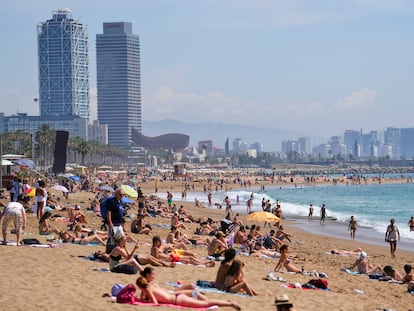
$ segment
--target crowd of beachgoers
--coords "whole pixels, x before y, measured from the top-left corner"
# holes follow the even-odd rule
[[[75,179],[68,175],[50,179],[28,178],[20,179],[16,177],[12,184],[2,191],[2,243],[7,245],[58,246],[91,246],[77,248],[81,256],[100,265],[99,271],[111,271],[111,281],[118,278],[135,284],[131,295],[131,287],[108,282],[108,287],[113,289],[109,299],[136,304],[148,307],[152,304],[171,306],[177,305],[192,308],[204,308],[219,306],[241,309],[253,304],[261,305],[266,302],[265,309],[289,310],[315,310],[319,299],[323,299],[322,305],[331,309],[352,310],[347,298],[361,292],[368,297],[369,288],[374,288],[374,292],[383,292],[382,286],[392,286],[399,296],[406,295],[401,306],[396,298],[391,308],[409,310],[409,295],[414,280],[408,255],[400,256],[398,250],[390,256],[389,249],[363,245],[354,239],[345,242],[327,237],[310,237],[283,217],[283,202],[278,201],[273,205],[262,201],[263,213],[255,218],[233,212],[231,201],[227,198],[222,202],[211,202],[208,193],[244,187],[253,191],[245,206],[262,199],[253,190],[268,187],[295,184],[350,183],[349,178],[328,178],[324,176],[257,176],[240,173],[199,175],[195,178],[177,177],[168,173],[159,176],[118,174],[108,172],[95,175],[77,174]],[[205,192],[207,202],[201,206],[180,200],[190,191]],[[331,293],[325,295],[343,293],[343,282],[351,283],[354,288],[343,297],[332,299],[322,298],[318,291]],[[316,294],[309,304],[303,302],[303,295],[294,289],[313,289]],[[367,279],[383,281],[362,286],[355,275],[366,275]],[[372,179],[353,179],[352,183],[378,182],[374,176]],[[398,242],[397,228],[396,233],[386,239]],[[166,274],[175,277],[162,285],[161,280],[166,281]],[[162,191],[167,199],[160,199],[157,194]],[[204,267],[208,270],[196,270],[188,267]],[[328,238],[330,243],[319,243]],[[383,304],[391,302],[384,298]],[[182,272],[187,267],[189,273]],[[406,182],[402,175],[401,182]]]

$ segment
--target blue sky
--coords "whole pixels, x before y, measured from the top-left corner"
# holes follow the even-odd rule
[[[134,33],[140,36],[141,48],[143,120],[153,121],[167,118],[197,123],[214,122],[229,124],[244,124],[305,132],[310,136],[324,136],[341,135],[346,128],[366,131],[388,127],[414,127],[414,1],[396,0],[171,0],[66,1],[52,0],[1,0],[0,23],[1,56],[0,61],[0,99],[1,111],[8,115],[20,112],[38,115],[38,106],[32,100],[38,97],[38,85],[36,24],[51,18],[53,11],[59,8],[71,8],[73,17],[89,25],[89,37],[92,116],[96,115],[96,83],[95,36],[102,31],[102,22],[132,21]]]

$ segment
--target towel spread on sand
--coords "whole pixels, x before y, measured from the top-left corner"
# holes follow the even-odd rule
[[[247,294],[243,293],[232,293],[223,291],[218,289],[214,287],[207,287],[201,286],[203,287],[197,286],[195,287],[201,291],[199,292],[206,293],[212,293],[225,294],[236,295],[242,297],[249,297]],[[181,286],[181,284],[179,284],[176,282],[174,282],[166,281],[165,284],[177,288]],[[209,283],[211,283],[208,281],[200,281],[202,282]]]

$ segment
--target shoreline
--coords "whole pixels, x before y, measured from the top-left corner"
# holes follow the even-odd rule
[[[384,241],[384,235],[379,233],[373,229],[368,227],[359,226],[356,232],[356,236],[354,241],[350,240],[350,235],[348,229],[348,224],[338,221],[326,221],[325,224],[320,224],[318,219],[314,218],[311,222],[306,218],[286,217],[285,219],[291,223],[291,225],[306,232],[322,236],[351,241],[352,242],[358,242],[383,247],[389,248],[389,243]],[[402,239],[404,240],[398,242],[397,246],[397,250],[402,250],[414,253],[414,240]]]

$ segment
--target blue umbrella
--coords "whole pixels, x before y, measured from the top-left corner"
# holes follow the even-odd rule
[[[79,176],[74,175],[69,177],[71,178],[71,179],[75,181],[80,181],[81,180]]]
[[[127,197],[123,197],[121,200],[122,203],[129,204],[133,204],[133,201]]]
[[[17,159],[13,161],[13,163],[30,168],[31,169],[35,169],[36,167],[35,163],[30,159],[26,158],[20,158],[22,159]]]

